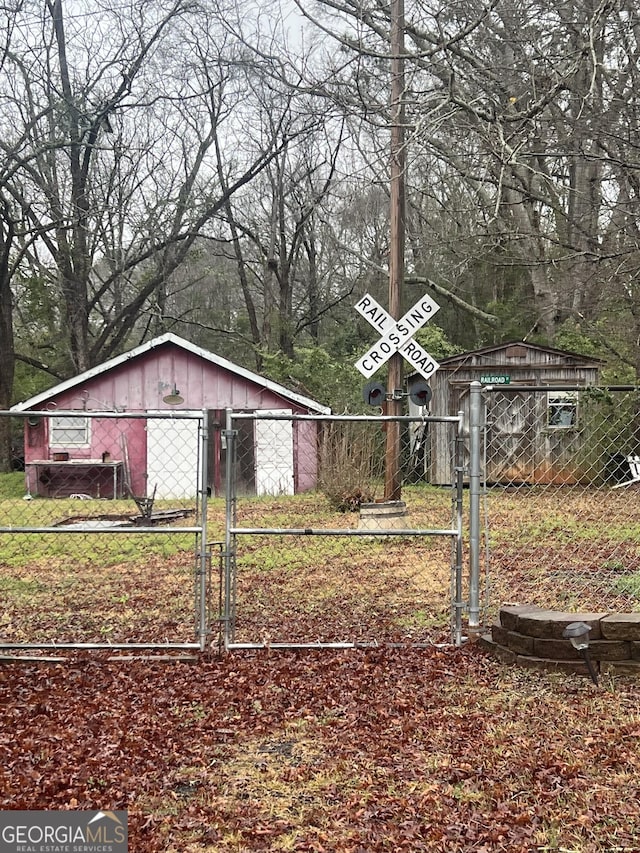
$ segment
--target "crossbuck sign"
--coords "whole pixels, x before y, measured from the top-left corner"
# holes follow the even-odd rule
[[[430,320],[440,307],[431,297],[425,294],[403,317],[396,321],[369,294],[365,294],[354,307],[383,336],[356,363],[356,368],[367,378],[373,375],[394,353],[399,351],[412,367],[426,379],[430,378],[440,366],[431,355],[414,340],[412,335]]]

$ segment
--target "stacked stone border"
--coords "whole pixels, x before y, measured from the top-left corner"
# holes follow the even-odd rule
[[[565,629],[571,622],[584,622],[591,627],[589,638],[589,654],[596,670],[603,674],[640,676],[640,613],[571,613],[544,609],[531,605],[504,605],[499,611],[499,623],[493,626],[490,633],[479,638],[479,644],[504,662],[530,668],[536,668],[588,675],[588,670],[578,651],[562,636]]]

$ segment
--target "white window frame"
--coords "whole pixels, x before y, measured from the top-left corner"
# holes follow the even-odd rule
[[[578,391],[547,391],[547,428],[553,430],[558,430],[575,429],[578,425],[579,404]],[[570,414],[570,422],[565,422],[567,419],[567,414]]]
[[[90,419],[87,417],[74,417],[61,415],[51,417],[49,425],[49,447],[59,447],[63,448],[68,447],[90,447]],[[75,437],[66,436],[63,440],[55,434],[64,432],[75,433]]]

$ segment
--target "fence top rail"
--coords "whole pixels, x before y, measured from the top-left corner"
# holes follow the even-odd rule
[[[460,531],[456,529],[415,529],[409,528],[399,529],[383,528],[379,529],[339,528],[268,528],[230,527],[229,532],[233,535],[281,535],[304,536],[356,536],[374,537],[383,535],[394,536],[460,536]]]
[[[137,525],[101,526],[92,526],[88,520],[86,524],[82,523],[74,525],[62,525],[46,527],[22,526],[0,526],[0,534],[81,534],[96,533],[104,535],[119,534],[159,534],[163,535],[172,534],[200,534],[203,530],[202,526],[171,527],[158,525],[148,526]]]
[[[25,419],[37,417],[45,418],[58,417],[129,419],[164,419],[187,420],[202,419],[206,414],[208,410],[183,410],[175,411],[171,410],[153,411],[124,411],[81,409],[66,410],[57,409],[16,411],[10,410],[0,410],[0,417],[13,417]]]
[[[233,420],[253,420],[257,418],[265,420],[298,420],[344,422],[369,422],[373,423],[388,422],[444,423],[458,423],[462,420],[460,415],[452,416],[400,416],[378,415],[364,415],[284,414],[253,412],[239,412],[231,411],[230,415]]]
[[[460,423],[461,415],[449,416],[421,415],[412,416],[360,415],[287,414],[271,412],[266,414],[259,410],[252,412],[239,412],[231,410],[230,414],[233,419],[244,420],[253,420],[257,418],[268,420],[285,420],[347,422],[376,422],[451,423]],[[22,411],[0,410],[0,417],[14,417],[24,419],[38,417],[67,417],[84,418],[89,417],[119,419],[144,419],[200,420],[206,415],[208,410],[173,411],[152,411],[136,412],[126,411],[70,410],[56,409],[54,410],[36,410]],[[494,390],[491,386],[486,386],[487,389]],[[523,386],[518,386],[518,390],[523,390]],[[531,390],[547,390],[540,388]]]
[[[636,385],[587,385],[565,384],[533,385],[527,385],[511,384],[507,385],[491,384],[487,384],[482,387],[483,392],[493,393],[498,391],[502,393],[534,392],[561,391],[622,392],[640,392],[640,386]]]

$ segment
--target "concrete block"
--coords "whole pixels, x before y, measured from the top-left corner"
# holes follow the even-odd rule
[[[504,627],[500,625],[493,625],[491,629],[491,636],[494,642],[506,647],[508,644],[508,637],[509,631]]]
[[[532,655],[534,652],[534,638],[521,634],[518,632],[508,632],[507,639],[507,647],[519,655]]]
[[[515,664],[516,660],[516,656],[514,652],[495,642],[490,635],[482,635],[478,640],[479,646],[490,653],[499,660],[504,663],[511,665]]]
[[[618,661],[629,660],[631,657],[631,644],[625,641],[611,640],[596,640],[590,643],[589,648],[590,654],[593,660],[610,661]]]
[[[518,630],[522,633],[537,638],[562,639],[563,632],[567,626],[573,622],[584,622],[592,628],[589,636],[590,640],[601,639],[600,621],[606,617],[608,613],[572,613],[550,610],[541,610],[521,615],[518,620]]]
[[[533,638],[533,652],[537,657],[555,660],[582,660],[580,653],[572,646],[569,640],[559,639]]]
[[[608,615],[601,620],[601,626],[602,636],[607,639],[618,640],[627,640],[640,641],[640,613],[615,613]]]
[[[542,610],[539,607],[531,604],[523,605],[505,605],[500,608],[499,619],[501,625],[508,630],[513,631],[518,630],[518,621],[519,615]]]
[[[559,671],[568,674],[577,674],[589,676],[589,673],[586,664],[580,661],[554,660],[536,657],[517,656],[516,663],[524,668],[544,670],[545,671]]]

